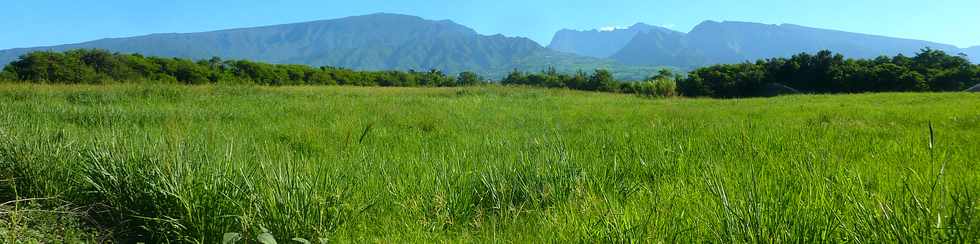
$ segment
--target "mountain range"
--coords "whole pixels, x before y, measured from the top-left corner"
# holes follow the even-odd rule
[[[96,48],[125,53],[139,53],[143,55],[197,59],[205,59],[216,56],[225,59],[243,59],[275,63],[342,67],[363,70],[422,70],[437,69],[450,73],[473,71],[490,76],[501,77],[513,69],[540,70],[553,66],[571,73],[573,68],[604,68],[619,71],[623,79],[638,79],[628,74],[653,72],[652,67],[633,67],[608,60],[564,53],[548,49],[527,38],[498,35],[482,35],[467,27],[448,20],[435,21],[413,16],[396,14],[373,14],[331,20],[196,33],[185,33],[155,34],[135,37],[105,39],[75,44],[43,47],[12,49],[0,51],[0,63],[5,64],[28,52],[41,50],[60,51],[82,48]]]
[[[830,50],[851,58],[872,58],[884,55],[892,56],[900,54],[910,56],[927,47],[953,54],[963,53],[969,55],[973,62],[980,62],[980,46],[963,49],[948,44],[814,28],[790,24],[773,25],[745,22],[727,21],[723,22],[705,21],[695,27],[688,33],[683,33],[641,24],[633,25],[644,27],[610,31],[582,31],[562,30],[554,36],[551,46],[555,50],[599,58],[609,58],[626,64],[647,65],[651,64],[690,68],[721,63],[735,63],[775,57],[786,57],[803,52],[816,52],[822,50]],[[603,45],[602,52],[596,52],[595,45]],[[631,40],[624,42],[620,41],[626,39],[631,35]]]
[[[112,38],[67,45],[0,50],[0,65],[4,65],[31,51],[62,51],[81,48],[95,48],[124,53],[136,53],[153,56],[205,59],[217,56],[226,59],[244,59],[266,62],[342,67],[363,70],[421,70],[438,69],[450,73],[473,71],[496,79],[515,69],[534,71],[555,67],[561,72],[572,72],[577,70],[610,69],[619,79],[642,79],[661,67],[693,68],[711,64],[739,62],[763,58],[784,57],[803,52],[813,52],[826,49],[841,53],[848,57],[865,58],[902,53],[910,56],[922,48],[929,47],[953,53],[967,53],[976,63],[980,54],[980,46],[964,49],[945,44],[819,29],[787,24],[773,25],[742,22],[722,22],[706,21],[687,33],[644,24],[637,24],[625,29],[580,31],[566,29],[557,32],[549,46],[545,47],[527,38],[480,34],[472,29],[448,20],[429,20],[414,16],[395,14],[371,14],[330,20],[205,32],[156,34],[124,38]]]

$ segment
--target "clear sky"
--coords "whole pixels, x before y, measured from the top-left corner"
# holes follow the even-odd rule
[[[638,21],[686,32],[703,20],[729,20],[758,22],[770,24],[787,23],[865,33],[926,40],[956,45],[962,47],[980,45],[980,0],[694,0],[488,0],[478,1],[456,0],[332,0],[328,1],[186,0],[11,0],[2,4],[4,17],[0,24],[0,49],[74,43],[108,37],[122,37],[155,33],[192,32],[329,19],[381,12],[415,15],[434,20],[449,19],[472,28],[481,33],[528,37],[544,45],[548,44],[554,32],[562,28],[589,29],[630,25]]]

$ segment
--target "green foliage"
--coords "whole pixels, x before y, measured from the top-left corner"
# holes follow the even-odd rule
[[[673,97],[678,96],[678,85],[676,81],[682,78],[678,75],[674,74],[672,70],[666,69],[662,69],[645,81],[633,83],[621,83],[620,86],[619,91],[625,93],[631,93],[646,97]]]
[[[475,73],[471,72],[461,72],[457,77],[456,84],[459,85],[475,85],[485,83],[484,79]]]
[[[572,75],[582,70],[590,70],[601,69],[608,70],[615,75],[616,80],[642,80],[658,70],[669,67],[659,66],[637,65],[631,65],[620,63],[610,59],[602,59],[577,56],[572,54],[548,51],[550,52],[539,52],[519,60],[513,61],[512,68],[520,70],[530,71],[554,69],[559,73]],[[488,77],[498,77],[502,78],[507,76],[507,70],[494,71],[484,74]]]
[[[52,209],[47,209],[39,202],[51,199],[30,199],[18,203],[6,202],[0,205],[0,242],[7,243],[48,243],[56,240],[63,243],[97,243],[106,237],[99,236],[98,232],[86,225],[83,219],[84,213],[66,206],[57,206]]]
[[[756,96],[766,82],[766,71],[762,66],[746,63],[741,64],[725,65],[714,66],[698,69],[691,72],[685,82],[690,86],[698,85],[701,87],[688,87],[684,91],[684,95],[696,97],[701,96],[721,97],[726,98],[748,96]]]
[[[662,78],[657,78],[657,79],[641,82],[636,84],[635,93],[642,96],[657,97],[672,97],[677,96],[677,84],[674,79]]]
[[[23,56],[17,61],[13,62],[4,69],[11,72],[20,80],[44,83],[50,82],[55,83],[63,82],[68,83],[99,83],[101,79],[93,68],[85,65],[80,59],[78,52],[70,53],[44,52],[33,52]]]
[[[614,92],[618,91],[622,83],[614,79],[611,72],[607,70],[599,69],[590,74],[583,71],[579,71],[572,75],[563,74],[558,72],[553,67],[538,73],[527,73],[516,70],[507,75],[501,82],[501,84],[508,85],[522,85],[543,87],[556,88],[567,88],[577,90]]]
[[[600,91],[613,92],[618,90],[618,82],[613,78],[612,73],[607,70],[598,69],[594,72],[590,78],[586,86],[588,90],[596,90]]]
[[[6,69],[0,70],[0,82],[10,82],[15,81],[17,77],[16,76],[13,72],[8,69],[4,68]]]
[[[31,52],[5,67],[2,78],[24,82],[45,83],[88,84],[111,82],[121,83],[145,81],[168,83],[192,84],[196,85],[221,83],[229,84],[294,85],[345,85],[370,86],[449,86],[479,84],[483,80],[478,77],[465,77],[465,83],[460,83],[438,70],[431,70],[427,72],[407,71],[355,71],[348,69],[329,67],[314,68],[302,65],[280,65],[238,60],[224,61],[216,57],[207,60],[193,61],[185,59],[171,58],[146,57],[136,54],[122,54],[93,49],[78,49],[65,52]]]
[[[803,53],[787,59],[781,58],[762,60],[752,63],[717,65],[694,70],[679,84],[683,94],[688,96],[731,97],[752,97],[764,94],[766,85],[776,83],[785,85],[806,93],[850,93],[873,92],[938,91],[960,91],[980,82],[979,66],[971,64],[965,57],[948,55],[942,51],[930,49],[924,49],[914,57],[897,56],[892,58],[882,57],[873,60],[855,59],[846,59],[841,55],[824,50],[814,55]]]
[[[842,93],[932,91],[959,91],[980,83],[980,65],[973,65],[961,56],[950,56],[939,50],[925,49],[914,57],[880,57],[872,60],[846,59],[841,55],[825,51],[812,55],[804,53],[788,58],[777,58],[748,63],[716,65],[693,70],[683,77],[668,69],[658,70],[645,84],[616,80],[610,70],[598,69],[591,73],[580,71],[569,74],[550,67],[536,74],[513,70],[500,83],[506,85],[520,85],[592,91],[637,93],[649,96],[672,96],[671,86],[684,96],[729,98],[767,96],[771,86],[788,87],[804,93]],[[317,68],[301,65],[270,64],[241,60],[224,61],[217,57],[196,62],[184,59],[150,57],[113,53],[102,50],[79,49],[66,52],[31,52],[7,66],[0,74],[0,80],[41,83],[96,84],[110,82],[122,83],[147,81],[160,83],[203,84],[254,84],[278,86],[283,85],[331,85],[425,87],[467,86],[485,83],[485,79],[473,72],[463,72],[455,77],[448,76],[439,70],[419,71],[360,71],[326,66]]]

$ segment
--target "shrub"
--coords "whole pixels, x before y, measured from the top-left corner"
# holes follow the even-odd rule
[[[15,80],[16,78],[16,77],[13,73],[6,70],[2,70],[4,71],[0,71],[0,82],[11,82]]]
[[[636,86],[636,93],[641,96],[658,97],[672,97],[677,96],[677,84],[674,80],[665,78],[661,78],[653,80],[647,81],[640,83]]]
[[[484,79],[475,73],[471,72],[461,72],[457,77],[456,81],[457,85],[476,85],[482,83],[484,83]]]

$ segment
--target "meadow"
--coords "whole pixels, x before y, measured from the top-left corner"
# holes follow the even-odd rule
[[[517,87],[489,86],[454,88],[284,87],[237,86],[113,85],[112,86],[0,84],[0,230],[4,242],[118,242],[259,243],[380,242],[813,242],[979,242],[980,233],[980,93],[888,93],[848,95],[799,95],[760,99],[650,99],[631,95]]]

